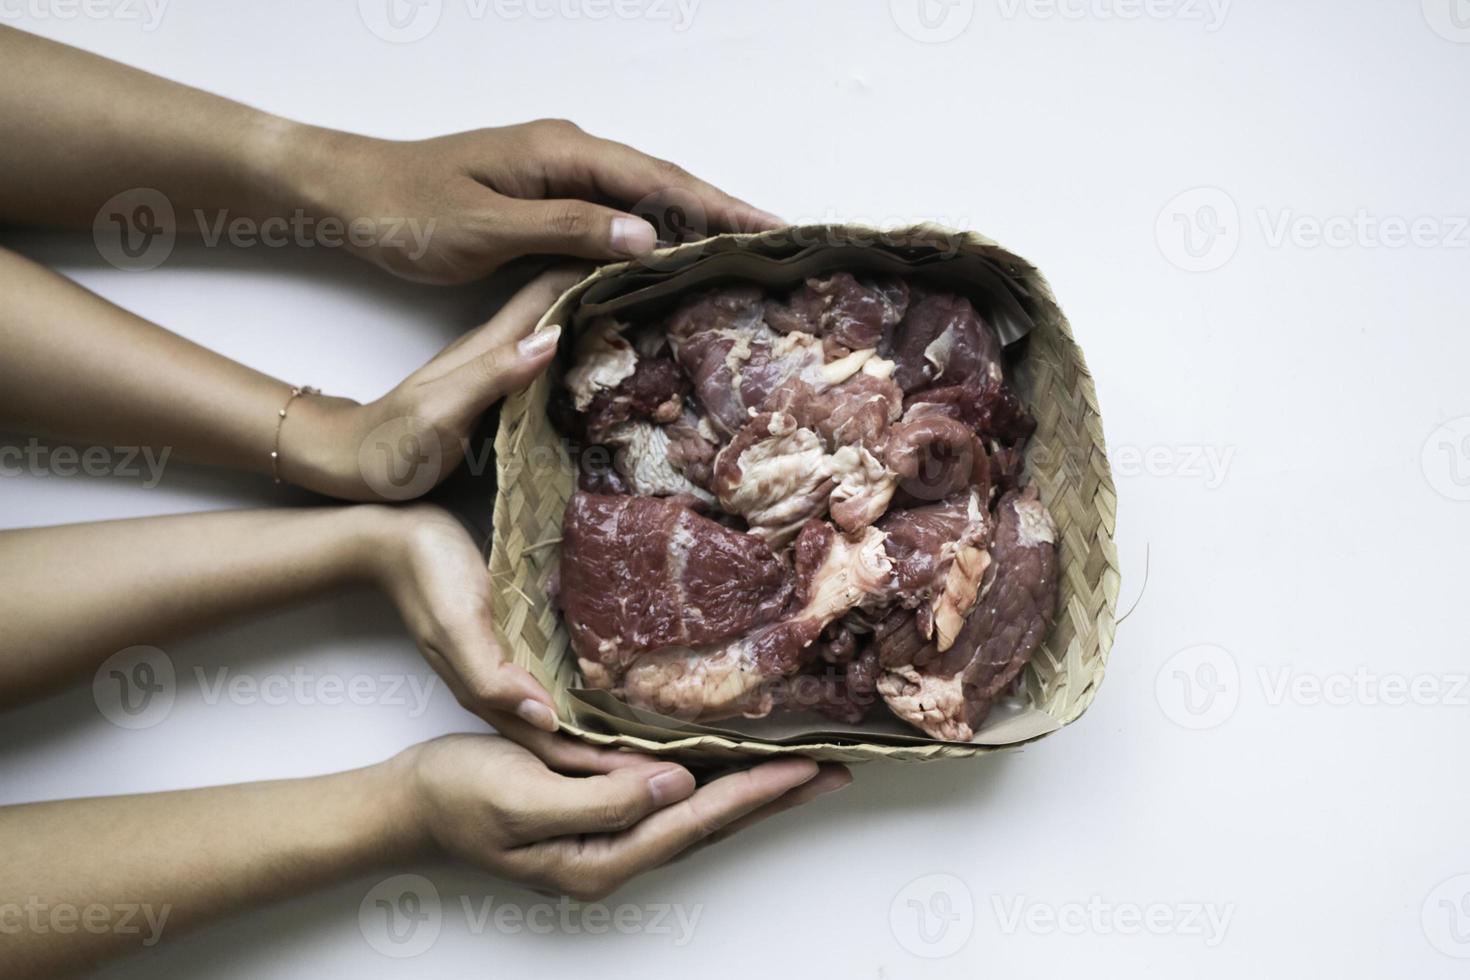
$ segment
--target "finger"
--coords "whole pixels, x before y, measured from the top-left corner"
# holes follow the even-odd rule
[[[657,763],[652,766],[620,768],[605,774],[577,777],[556,776],[536,788],[534,803],[530,803],[524,821],[526,829],[519,834],[522,839],[539,841],[576,835],[614,833],[633,826],[656,811],[687,799],[695,790],[695,778],[686,769],[674,763]]]
[[[513,344],[529,335],[546,312],[565,291],[585,277],[589,267],[582,265],[570,265],[547,271],[535,277],[513,295],[485,324],[468,331],[443,350],[424,369],[426,373],[437,377],[445,375],[494,350]]]
[[[601,197],[631,206],[655,196],[688,196],[698,201],[711,231],[761,231],[787,224],[782,219],[725,192],[668,161],[651,156],[624,144],[583,133],[571,135],[572,148],[546,163],[553,192]]]
[[[574,199],[558,199],[539,201],[507,200],[503,208],[503,220],[495,230],[497,236],[521,253],[567,255],[599,260],[627,259],[648,253],[657,246],[657,231],[645,220],[615,209]]]
[[[578,883],[596,892],[607,891],[635,875],[669,861],[694,844],[812,780],[818,774],[818,764],[805,758],[767,762],[713,781],[683,801],[653,813],[623,833],[584,841],[576,855],[568,855],[568,843],[547,842],[560,848],[559,859],[572,861],[568,873],[586,877],[587,881]]]
[[[554,735],[532,727],[519,719],[495,712],[486,718],[500,733],[534,754],[550,768],[564,774],[606,774],[622,768],[645,768],[658,765],[661,761],[652,756],[621,750],[597,747],[564,735]]]
[[[822,796],[844,788],[852,783],[853,775],[847,767],[839,764],[824,764],[816,776],[808,782],[790,790],[777,799],[734,821],[700,841],[679,855],[673,860],[681,860],[691,854],[708,846],[718,843],[739,832],[770,817],[810,802]]]

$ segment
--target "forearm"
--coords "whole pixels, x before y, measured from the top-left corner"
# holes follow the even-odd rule
[[[296,601],[357,582],[377,582],[399,518],[386,508],[371,507],[214,513],[8,531],[0,536],[0,705],[25,700],[95,668],[110,655],[132,645],[155,645],[254,612]]]
[[[408,786],[400,759],[365,769],[330,776],[145,795],[39,803],[0,808],[0,957],[8,977],[53,976],[167,939],[223,915],[311,890],[336,880],[412,858],[425,848],[408,800]]]
[[[311,129],[68,46],[9,28],[0,28],[0,223],[89,227],[102,204],[124,190],[147,186],[168,197],[185,231],[194,225],[185,217],[197,210],[257,218],[286,213],[309,196],[312,168],[303,156],[309,144],[300,138]]]
[[[270,474],[280,411],[289,398],[291,386],[206,349],[134,315],[19,255],[0,249],[0,295],[7,297],[0,319],[0,426],[110,444],[167,449],[173,458]],[[291,405],[291,421],[281,426],[282,477],[305,484],[319,467],[320,439],[297,437],[304,432],[316,433],[342,400],[308,396]]]

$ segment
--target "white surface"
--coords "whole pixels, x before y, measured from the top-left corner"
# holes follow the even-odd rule
[[[902,33],[886,2],[702,2],[686,31],[655,20],[503,19],[466,0],[443,0],[439,27],[420,42],[390,46],[369,33],[353,4],[173,2],[152,33],[135,22],[4,15],[20,26],[301,119],[401,138],[556,115],[661,154],[789,218],[933,219],[982,230],[1037,262],[1050,277],[1095,370],[1118,473],[1125,607],[1149,585],[1119,635],[1101,697],[1081,722],[1022,753],[972,763],[860,769],[855,787],[631,886],[609,904],[671,902],[702,911],[692,938],[473,930],[459,899],[535,904],[540,898],[463,870],[426,869],[445,907],[438,939],[413,961],[386,959],[364,940],[357,909],[377,877],[244,917],[112,970],[111,976],[760,976],[1009,977],[1462,976],[1470,924],[1467,810],[1464,600],[1470,442],[1426,442],[1440,423],[1469,416],[1470,233],[1463,229],[1470,46],[1453,42],[1450,0],[1238,2],[1214,31],[1187,16],[1204,4],[1151,0],[1148,10],[1177,16],[1110,19],[1128,0],[1051,5],[980,2],[963,34],[938,45]],[[482,290],[439,291],[390,282],[340,255],[184,250],[149,276],[111,270],[81,237],[8,240],[115,301],[258,368],[360,397],[375,396],[485,311]],[[329,771],[372,761],[416,740],[470,724],[441,689],[420,718],[401,707],[210,705],[191,681],[163,724],[129,732],[101,718],[84,689],[0,719],[0,801],[128,792]],[[381,601],[365,595],[282,614],[169,649],[182,674],[223,665],[246,674],[423,672],[412,648]],[[173,466],[156,490],[133,481],[14,477],[0,481],[0,520],[12,526],[277,502],[269,488]],[[1238,213],[1236,254],[1216,271],[1187,273],[1170,200],[1199,186],[1224,189]],[[1358,214],[1431,220],[1456,241],[1434,247],[1271,241],[1282,214],[1319,221]],[[1353,690],[1337,705],[1276,689],[1281,673],[1330,680],[1362,669],[1377,678],[1428,679],[1435,705],[1394,704]],[[938,888],[962,913],[931,946],[916,938],[913,899],[930,902]],[[1170,935],[1125,934],[1131,905],[1176,917]],[[1221,942],[1185,927],[1193,903],[1230,917]],[[1189,712],[1180,677],[1211,678],[1226,691]],[[1218,480],[1193,471],[1202,452],[1230,460]],[[962,19],[971,3],[932,8]]]

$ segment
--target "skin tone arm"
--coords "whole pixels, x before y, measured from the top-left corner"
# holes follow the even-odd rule
[[[0,223],[89,227],[107,200],[128,189],[153,188],[170,200],[181,232],[198,231],[197,214],[289,219],[300,211],[316,222],[366,220],[379,229],[366,245],[348,243],[352,252],[404,278],[437,283],[470,282],[520,254],[555,254],[607,260],[643,255],[655,246],[655,229],[625,209],[658,215],[677,207],[693,231],[759,231],[781,222],[670,164],[615,142],[592,137],[566,121],[550,120],[416,141],[389,141],[299,124],[10,28],[0,28]],[[408,221],[429,232],[427,248],[389,229]]]
[[[0,293],[8,298],[0,317],[0,426],[118,445],[168,447],[176,458],[269,475],[279,412],[290,397],[291,386],[225,358],[131,314],[21,256],[0,249]],[[488,323],[462,336],[385,396],[365,405],[328,395],[301,397],[292,402],[281,430],[280,471],[283,480],[329,496],[361,501],[403,499],[437,486],[462,461],[466,443],[482,413],[499,398],[528,384],[551,361],[560,333],[555,324],[531,337],[536,322],[558,295],[578,279],[576,271],[543,274],[519,292]]]
[[[578,770],[559,774],[521,746],[490,735],[458,735],[417,746],[380,765],[331,776],[156,794],[29,804],[0,808],[0,960],[12,977],[52,977],[187,931],[220,916],[304,892],[339,879],[441,856],[463,859],[500,877],[586,901],[601,899],[631,877],[672,860],[690,848],[848,784],[847,770],[798,759],[764,763],[697,788],[690,773],[671,763],[583,747]],[[143,906],[132,931],[53,927],[58,912],[77,924],[87,908]]]
[[[22,701],[93,669],[113,650],[137,643],[158,643],[256,611],[353,583],[375,585],[392,595],[427,657],[462,701],[516,741],[488,735],[453,736],[417,746],[380,765],[333,776],[160,794],[0,807],[0,956],[11,976],[52,976],[128,950],[161,931],[165,938],[231,912],[312,889],[340,878],[434,857],[455,857],[512,880],[587,900],[695,846],[849,783],[847,770],[800,760],[766,763],[699,787],[683,767],[637,754],[605,751],[534,727],[502,710],[532,700],[550,720],[549,699],[525,670],[504,664],[489,624],[488,576],[468,533],[436,507],[361,507],[209,514],[0,532],[0,691],[8,702]],[[51,915],[140,904],[154,923],[142,932],[56,928]]]

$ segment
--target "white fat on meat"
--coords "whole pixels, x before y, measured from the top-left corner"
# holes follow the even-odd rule
[[[963,678],[961,674],[945,677],[921,673],[911,663],[887,669],[878,682],[878,691],[890,708],[901,718],[933,737],[953,741],[969,741],[974,734],[964,720],[967,709],[963,691]]]
[[[937,651],[944,652],[953,646],[967,618],[979,599],[985,574],[991,563],[991,556],[984,546],[983,539],[988,520],[979,492],[971,490],[967,513],[970,529],[958,540],[946,543],[941,550],[941,563],[947,563],[945,578],[930,600],[932,632],[926,639],[934,639]]]
[[[574,355],[574,366],[566,372],[565,382],[577,411],[586,411],[594,398],[601,391],[615,388],[635,372],[638,356],[633,346],[622,334],[628,325],[609,317],[599,317],[577,338]]]
[[[687,494],[707,503],[714,502],[714,496],[691,482],[671,464],[669,457],[670,438],[664,427],[642,420],[630,420],[613,427],[605,440],[606,444],[618,450],[616,457],[617,470],[634,494],[642,496],[668,496]]]
[[[640,656],[624,674],[620,693],[629,704],[685,720],[714,720],[739,715],[755,718],[767,716],[774,706],[774,696],[766,683],[798,670],[802,653],[829,623],[869,600],[881,598],[890,587],[893,568],[884,548],[885,534],[870,526],[857,539],[831,532],[829,549],[809,581],[805,605],[790,617],[763,627],[723,646],[703,649],[669,648]],[[773,674],[757,655],[762,649],[771,655],[774,639],[781,668]],[[782,639],[792,648],[780,648]]]
[[[829,500],[832,521],[845,530],[852,530],[872,524],[886,511],[898,486],[898,476],[864,446],[844,445],[823,459],[824,470],[834,484]]]
[[[726,460],[717,458],[715,465],[717,491],[721,508],[745,518],[752,532],[774,547],[782,547],[792,539],[805,521],[821,512],[830,492],[830,478],[827,473],[825,447],[815,432],[798,426],[792,416],[780,412],[771,414],[765,436],[744,447],[735,442],[721,451],[721,458],[733,450],[738,452],[735,462],[740,474],[739,480],[721,481],[718,476]]]

